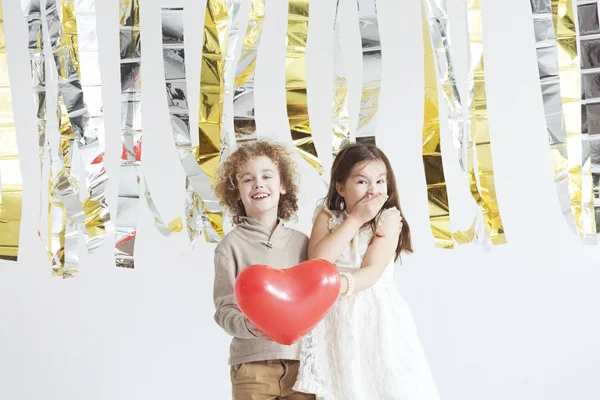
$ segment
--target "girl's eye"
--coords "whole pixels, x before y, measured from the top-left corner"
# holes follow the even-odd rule
[[[361,180],[357,182],[360,184],[366,183],[366,181],[365,180]]]
[[[385,181],[384,180],[380,180],[376,183],[381,184],[385,183]]]
[[[249,178],[247,178],[242,181],[245,183],[247,183],[251,181],[253,179]]]
[[[270,179],[273,178],[269,175],[266,175],[262,178],[265,179]]]

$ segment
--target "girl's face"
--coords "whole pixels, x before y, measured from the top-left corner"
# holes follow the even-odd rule
[[[248,161],[241,172],[238,176],[238,182],[240,198],[245,208],[246,215],[253,219],[260,220],[267,216],[273,216],[276,220],[280,195],[285,194],[285,190],[281,185],[279,170],[275,164],[269,157],[263,156],[257,156]]]
[[[336,189],[339,195],[344,198],[346,206],[346,211],[350,214],[355,204],[368,195],[387,195],[387,171],[384,163],[378,160],[372,160],[355,165],[352,169],[348,178],[342,183],[336,183]]]

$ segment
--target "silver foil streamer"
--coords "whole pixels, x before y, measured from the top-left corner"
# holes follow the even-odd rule
[[[243,23],[243,15],[240,13],[242,0],[227,0],[226,5],[228,13],[228,32],[224,67],[223,72],[224,84],[223,82],[224,97],[223,110],[221,122],[222,126],[221,137],[222,161],[226,158],[232,150],[231,146],[237,143],[234,126],[234,111],[235,77],[238,58],[236,54],[236,49]]]
[[[237,62],[237,67],[235,72],[233,102],[233,118],[235,138],[238,144],[246,140],[253,140],[257,138],[255,115],[254,82],[255,69],[259,44],[265,17],[265,0],[249,0],[249,17],[245,35],[241,50],[241,54]],[[239,11],[237,14],[232,16],[232,31],[239,23]],[[236,38],[235,42],[239,33],[235,32]],[[230,33],[230,41],[233,40]]]
[[[438,78],[441,84],[443,96],[449,112],[448,120],[453,137],[454,146],[458,152],[459,163],[463,172],[466,173],[467,169],[467,148],[466,144],[468,132],[465,128],[465,118],[466,112],[463,107],[461,97],[457,86],[454,69],[454,63],[452,57],[452,46],[449,31],[449,25],[446,10],[445,0],[424,0],[424,6],[431,34],[438,73]]]
[[[582,200],[583,204],[582,217],[592,220],[593,225],[590,230],[597,235],[600,231],[600,29],[597,0],[578,0],[577,5],[579,43],[580,47],[581,75],[582,147],[583,152],[582,159]],[[587,240],[595,245],[597,241]]]
[[[137,230],[138,211],[140,192],[140,181],[144,180],[144,198],[154,218],[154,225],[162,235],[167,236],[182,230],[182,222],[180,216],[167,224],[159,212],[153,199],[145,176],[141,170],[142,138],[141,59],[140,0],[120,0],[120,55],[121,77],[121,135],[122,147],[118,201],[115,253],[115,262],[118,267],[135,268],[134,253]]]
[[[39,0],[33,0],[24,5],[29,32],[29,47],[40,142],[40,163],[43,164],[44,148],[47,142],[50,156],[49,234],[51,243],[50,249],[46,248],[53,261],[54,275],[69,277],[78,272],[79,260],[77,245],[80,234],[85,237],[88,252],[92,252],[102,244],[107,233],[112,227],[110,215],[105,197],[105,190],[107,177],[104,167],[103,129],[101,105],[101,83],[98,63],[94,6],[89,2],[79,0],[77,10],[74,0],[45,0],[45,8]],[[50,43],[58,77],[58,106],[59,130],[52,126],[46,138],[46,93],[44,49]],[[81,185],[78,179],[80,172],[80,162],[85,176],[85,187]],[[48,43],[44,40],[42,21],[46,22],[48,34]],[[83,204],[79,201],[79,192],[84,189],[88,191]],[[74,142],[77,143],[77,158],[72,157],[75,153]],[[88,99],[92,107],[87,106]]]
[[[332,153],[334,158],[342,148],[351,142],[348,106],[348,91],[346,73],[344,62],[344,53],[341,40],[341,35],[339,19],[340,17],[340,0],[337,0],[333,31],[334,57],[334,63],[333,76],[334,84],[333,88],[332,123]]]
[[[554,179],[562,213],[573,231],[577,231],[570,201],[568,167],[567,134],[565,129],[558,64],[558,58],[556,38],[552,20],[551,5],[551,0],[530,0],[532,8],[538,66],[548,137],[554,165]]]
[[[377,11],[376,0],[358,0],[358,8],[359,26],[361,37],[363,68],[361,104],[356,137],[356,142],[370,142],[375,143],[376,117],[378,109],[381,84],[382,66],[382,54]]]
[[[215,231],[205,211],[205,201],[217,202],[214,195],[210,189],[210,180],[195,161],[194,157],[189,116],[189,104],[187,98],[187,88],[185,63],[183,7],[161,7],[162,21],[163,55],[166,90],[174,142],[182,163],[186,177],[185,212],[188,237],[192,246],[200,235],[200,230],[204,229],[205,238],[210,242],[218,241],[219,236]],[[209,196],[203,198],[200,193]]]

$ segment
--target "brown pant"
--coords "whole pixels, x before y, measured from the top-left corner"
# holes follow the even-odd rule
[[[316,395],[297,392],[292,389],[296,381],[299,367],[299,361],[293,360],[266,360],[235,365],[231,366],[231,376],[233,400],[314,400]]]

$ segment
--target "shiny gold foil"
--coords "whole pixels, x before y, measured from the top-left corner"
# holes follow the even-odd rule
[[[286,48],[286,99],[288,119],[290,124],[292,141],[302,156],[322,177],[324,170],[315,147],[310,125],[307,101],[307,85],[306,62],[305,58],[309,19],[309,0],[289,0],[288,9],[287,41]]]
[[[339,6],[340,0],[337,0],[333,31],[334,53],[334,76],[332,116],[332,153],[334,158],[342,148],[350,143],[350,132],[349,115],[347,102],[348,98],[348,91],[346,74],[344,62],[344,53],[341,40],[341,36],[339,20],[340,10]]]
[[[477,201],[483,215],[485,227],[489,232],[491,242],[496,245],[506,243],[505,235],[497,200],[495,185],[488,120],[487,104],[485,84],[482,33],[481,0],[469,0],[468,7],[469,32],[471,56],[471,73],[467,82],[470,124],[469,129],[469,147],[467,155],[467,169],[469,174],[472,197]],[[475,171],[475,163],[477,163],[477,171]],[[476,147],[474,152],[472,146]]]
[[[487,129],[487,108],[485,98],[483,71],[483,62],[480,37],[481,27],[478,23],[478,3],[469,2],[469,30],[471,47],[475,53],[475,61],[469,69],[467,107],[464,106],[456,83],[451,39],[445,0],[424,0],[423,4],[430,31],[439,80],[441,85],[443,97],[449,111],[448,122],[458,156],[459,165],[470,183],[471,192],[477,206],[472,223],[466,231],[453,231],[452,236],[457,243],[462,244],[475,240],[485,246],[490,242],[494,244],[504,243],[505,239],[495,197],[495,191],[493,183],[493,174]],[[460,204],[463,213],[468,213],[474,207],[470,204]],[[477,184],[478,180],[483,183],[480,188]],[[477,162],[479,167],[474,169]],[[471,58],[469,48],[469,61]]]
[[[2,4],[0,1],[0,111],[1,115],[0,124],[0,244],[0,259],[16,261],[18,256],[20,227],[22,212],[22,180],[14,119],[10,84],[8,73],[6,42]]]
[[[229,29],[231,21],[230,11],[234,11],[233,7],[239,7],[239,2],[232,0],[207,0],[205,16],[200,85],[199,128],[199,145],[193,148],[196,160],[207,178],[205,183],[201,176],[197,175],[198,182],[194,187],[199,191],[204,190],[202,206],[204,210],[203,221],[206,240],[214,242],[218,241],[223,235],[222,219],[223,213],[222,207],[213,195],[208,195],[206,183],[210,182],[208,188],[214,184],[220,159],[227,157],[230,150],[230,141],[226,134],[222,134],[224,119],[224,109],[226,85],[225,69],[228,54],[231,50],[229,46]]]
[[[430,225],[436,247],[451,249],[455,246],[451,231],[450,216],[450,209],[442,160],[440,130],[437,79],[435,69],[435,62],[429,28],[423,13],[424,74],[425,87],[424,96],[424,115],[422,147],[422,152],[427,188],[429,208]]]

